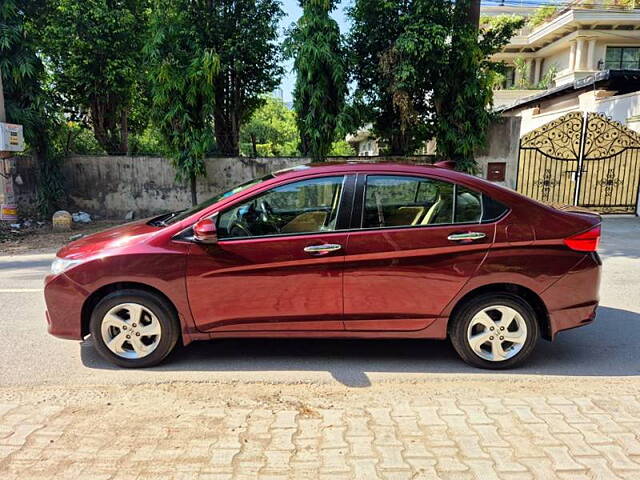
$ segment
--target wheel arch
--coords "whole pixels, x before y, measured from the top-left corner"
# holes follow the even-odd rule
[[[547,308],[540,296],[530,289],[521,285],[509,283],[495,283],[478,287],[468,292],[457,301],[450,314],[449,319],[453,318],[463,305],[475,297],[489,293],[507,293],[515,295],[525,300],[534,309],[540,328],[541,336],[547,340],[551,340],[551,329],[549,313]],[[447,333],[452,323],[448,321]]]
[[[81,312],[81,334],[84,337],[90,333],[89,326],[92,311],[95,307],[106,295],[119,290],[127,289],[142,290],[156,295],[164,299],[172,309],[180,324],[180,317],[177,309],[173,301],[165,294],[160,290],[147,284],[127,281],[128,282],[117,282],[108,284],[101,287],[88,296],[83,304]]]

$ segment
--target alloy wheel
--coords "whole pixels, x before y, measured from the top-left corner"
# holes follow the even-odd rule
[[[494,362],[500,362],[511,358],[518,354],[523,347],[527,339],[527,327],[522,315],[512,308],[504,305],[495,305],[484,308],[473,316],[467,329],[467,342],[475,354],[486,360]]]
[[[135,359],[144,358],[153,352],[159,344],[162,333],[161,325],[155,314],[142,305],[135,303],[125,303],[114,306],[106,313],[101,322],[101,333],[103,341],[109,350],[122,358]]]

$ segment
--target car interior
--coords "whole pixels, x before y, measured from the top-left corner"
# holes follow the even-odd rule
[[[220,238],[232,238],[328,231],[335,230],[339,205],[342,192],[342,177],[328,177],[302,181],[276,188],[252,199],[221,214],[218,220],[218,234]],[[481,194],[450,183],[424,178],[381,175],[367,177],[362,228],[377,228],[428,225],[440,225],[456,223],[476,223],[481,222],[483,207]]]
[[[342,177],[330,177],[299,182],[274,189],[221,214],[217,225],[220,238],[261,236],[287,233],[289,234],[335,230],[338,208],[342,191]]]
[[[440,181],[407,177],[395,177],[373,176],[368,178],[363,223],[363,228],[371,228],[466,223],[479,222],[482,215],[481,195],[463,187]],[[456,201],[454,214],[454,194]]]

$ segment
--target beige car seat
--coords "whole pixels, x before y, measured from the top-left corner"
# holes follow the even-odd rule
[[[386,219],[386,226],[396,226],[417,225],[425,210],[425,207],[413,206],[405,206],[399,208],[391,215]]]
[[[285,225],[279,230],[283,233],[293,233],[316,232],[321,230],[324,225],[327,218],[327,213],[323,211],[313,211],[309,212],[305,212],[297,216]]]

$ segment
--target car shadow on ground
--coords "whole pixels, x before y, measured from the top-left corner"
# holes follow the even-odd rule
[[[448,341],[424,340],[348,340],[268,339],[223,339],[194,343],[173,353],[163,364],[153,369],[159,371],[263,372],[284,371],[329,371],[336,381],[350,387],[367,387],[372,385],[367,373],[477,374],[482,375],[489,372],[470,367],[459,360]],[[637,354],[640,341],[640,314],[610,307],[600,307],[597,320],[594,324],[559,334],[555,342],[540,341],[533,355],[522,367],[497,374],[515,374],[586,376],[629,376],[640,375],[640,358]],[[89,341],[82,343],[81,358],[86,367],[97,369],[117,369],[99,356]]]

